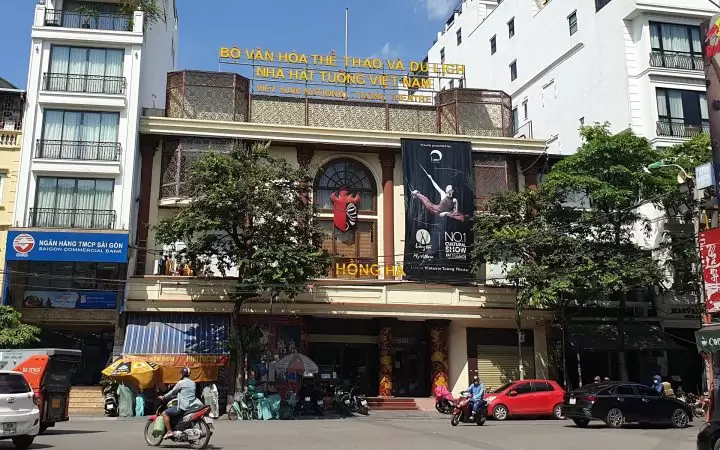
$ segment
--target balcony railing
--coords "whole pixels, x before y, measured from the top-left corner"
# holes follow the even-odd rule
[[[76,74],[44,73],[43,85],[44,89],[50,91],[59,91],[108,94],[125,94],[126,82],[125,77],[92,75]]]
[[[691,138],[699,135],[703,133],[709,133],[710,129],[709,123],[704,123],[701,125],[691,125],[683,122],[663,121],[657,121],[657,135],[661,136],[683,138]]]
[[[662,52],[658,51],[653,51],[650,55],[650,65],[653,67],[660,67],[676,69],[693,70],[697,70],[699,71],[704,69],[704,62],[702,56],[685,53]]]
[[[72,209],[42,208],[30,208],[30,226],[44,228],[69,228],[92,229],[110,229],[114,228],[116,213],[112,210]]]
[[[61,140],[43,140],[41,139],[36,141],[36,152],[35,157],[42,159],[63,159],[93,161],[118,161],[121,153],[121,145],[116,142],[69,141]]]
[[[0,129],[0,148],[20,148],[22,134],[21,131],[11,130],[4,130]]]
[[[45,13],[45,25],[69,28],[79,28],[114,31],[132,31],[132,16],[127,14],[112,14],[96,12],[80,11],[70,11],[54,9],[47,9]]]

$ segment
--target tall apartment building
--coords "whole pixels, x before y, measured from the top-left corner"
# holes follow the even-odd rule
[[[22,134],[23,115],[25,96],[25,92],[0,77],[0,242],[6,242],[8,229],[13,225],[13,216]],[[5,246],[0,246],[0,279],[5,279]]]
[[[629,129],[652,140],[658,146],[671,145],[708,129],[699,23],[718,11],[708,0],[597,0],[593,1],[555,0],[465,0],[459,4],[438,35],[427,56],[430,63],[445,61],[466,64],[466,86],[480,86],[503,90],[513,98],[514,116],[518,134],[548,140],[548,152],[569,155],[581,144],[577,130],[580,125],[609,121],[614,131]]]
[[[126,2],[115,0],[95,1],[47,0],[36,6],[32,31],[24,129],[13,227],[8,234],[6,259],[11,273],[5,284],[5,301],[21,310],[25,320],[39,324],[43,330],[42,344],[54,347],[82,348],[85,364],[77,374],[76,384],[91,384],[99,381],[99,371],[111,355],[128,269],[129,249],[136,241],[136,219],[138,206],[140,161],[138,143],[138,126],[143,107],[165,105],[165,74],[176,66],[177,24],[175,0],[155,0],[161,16],[157,21],[141,10],[127,11]]]
[[[516,135],[545,140],[550,155],[570,155],[581,145],[578,127],[608,121],[613,132],[630,130],[649,139],[655,146],[669,146],[709,130],[699,24],[718,11],[708,0],[464,0],[455,8],[426,55],[429,63],[460,63],[466,66],[464,85],[502,90],[511,96]],[[628,304],[635,319],[660,326],[684,340],[694,341],[693,331],[701,325],[691,299],[669,295],[655,299],[655,305],[646,297],[633,298]],[[682,350],[665,344],[649,348],[637,347],[631,364],[657,368],[665,374],[684,374],[697,363],[694,348]],[[606,343],[592,342],[593,327],[582,323],[574,333],[585,336],[584,369],[597,373],[613,373],[612,359],[596,352],[612,352],[615,344],[606,339]],[[644,248],[653,249],[662,241],[666,223],[661,217],[665,214],[646,204],[642,210],[653,222],[653,231],[647,236],[638,232],[638,241]],[[456,88],[447,80],[442,88]],[[639,336],[631,336],[629,340],[640,341]],[[699,366],[690,376],[699,375]],[[616,309],[608,315],[616,317]]]

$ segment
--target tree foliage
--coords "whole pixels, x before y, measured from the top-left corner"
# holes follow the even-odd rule
[[[269,155],[269,144],[258,144],[251,146],[238,145],[229,153],[208,153],[192,166],[185,181],[191,202],[174,216],[160,221],[155,228],[157,240],[166,245],[181,242],[178,251],[179,257],[189,263],[196,274],[209,277],[212,266],[225,276],[232,270],[237,279],[236,290],[232,293],[235,303],[233,317],[237,331],[245,325],[241,323],[242,304],[248,300],[291,300],[305,290],[311,280],[327,273],[330,258],[321,248],[324,235],[317,226],[314,207],[307,199],[307,187],[311,179],[308,169],[294,167],[285,160]],[[241,350],[244,342],[240,339],[230,346]]]
[[[21,348],[39,342],[40,329],[35,326],[27,324],[22,322],[22,314],[10,306],[4,305],[0,305],[0,348]]]
[[[668,150],[658,151],[646,139],[627,132],[611,134],[608,125],[596,125],[580,129],[584,144],[573,154],[555,164],[544,182],[536,189],[504,193],[490,199],[485,210],[476,216],[473,259],[477,265],[486,262],[505,263],[508,280],[518,287],[518,308],[538,307],[552,310],[561,322],[567,321],[568,310],[593,301],[612,300],[619,302],[618,329],[621,376],[625,376],[623,327],[626,296],[630,290],[653,287],[665,279],[666,273],[651,250],[640,248],[636,242],[638,235],[649,232],[652,222],[637,206],[653,205],[659,208],[676,207],[688,199],[679,193],[676,177],[677,169],[647,173],[645,166],[662,159],[672,157],[693,168],[707,156],[702,138]]]
[[[160,21],[165,22],[166,20],[166,15],[163,7],[160,6],[156,0],[123,0],[120,8],[120,12],[126,14],[131,14],[135,11],[142,11],[145,16],[145,20],[147,24],[152,24]]]

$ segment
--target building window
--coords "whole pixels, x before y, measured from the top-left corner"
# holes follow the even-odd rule
[[[441,64],[445,62],[445,50],[446,49],[442,48],[440,50],[440,60]]]
[[[39,158],[115,161],[119,159],[118,128],[119,120],[119,113],[111,112],[86,112],[74,111],[46,110],[43,119],[42,139],[38,141],[35,156]]]
[[[693,137],[704,132],[709,132],[709,122],[708,107],[705,92],[699,91],[690,91],[659,88],[656,91],[658,114],[657,132],[658,136],[667,136],[685,138]]]
[[[577,12],[575,11],[568,16],[569,30],[570,35],[573,35],[578,31]]]
[[[508,27],[508,32],[509,38],[512,38],[515,34],[515,25],[514,18],[513,18],[507,23]]]
[[[35,205],[30,211],[30,226],[39,227],[67,228],[108,229],[114,228],[115,212],[112,207],[113,190],[115,182],[111,179],[90,179],[43,177],[38,177]]]
[[[8,172],[0,170],[0,206],[4,206],[5,195],[4,194],[5,189],[6,185],[6,181],[8,176]]]
[[[513,129],[514,133],[518,132],[520,119],[519,118],[518,108],[516,107],[512,109],[513,117]]]
[[[495,54],[497,50],[496,36],[493,36],[490,40],[490,45],[491,55]]]
[[[527,99],[522,102],[523,114],[523,119],[526,120],[528,119],[528,101]]]
[[[456,41],[457,45],[460,45],[462,42],[462,34],[461,29],[458,29],[456,33]]]
[[[87,92],[94,93],[121,94],[125,93],[125,81],[123,74],[124,50],[73,47],[53,46],[51,52],[49,72],[44,75],[44,89],[54,91]]]
[[[703,70],[704,66],[699,26],[695,26],[650,22],[651,44],[652,49],[650,62],[651,66],[690,70]]]
[[[125,264],[80,262],[48,262],[28,261],[27,273],[43,275],[33,279],[32,286],[33,290],[49,289],[54,290],[110,291],[117,291],[122,287],[125,276]]]
[[[514,61],[510,64],[510,75],[511,81],[514,81],[517,77],[517,63],[518,62]]]
[[[374,272],[361,271],[357,265],[362,265],[367,269],[377,263],[377,238],[376,234],[377,212],[377,185],[369,169],[357,161],[349,159],[338,159],[330,162],[324,166],[315,182],[314,189],[314,202],[318,210],[319,224],[327,236],[323,246],[333,257],[333,263],[330,272],[331,276],[343,278],[378,278],[377,265]],[[340,203],[337,199],[349,195],[357,203],[345,202]]]
[[[612,1],[610,0],[595,0],[595,2],[596,12],[600,11],[603,8]]]

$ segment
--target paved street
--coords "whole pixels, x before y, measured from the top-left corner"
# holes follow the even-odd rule
[[[209,448],[233,450],[239,448],[316,450],[344,448],[351,449],[373,449],[416,450],[446,448],[459,449],[513,450],[562,450],[566,449],[607,450],[690,450],[695,448],[694,440],[699,424],[683,430],[663,429],[642,429],[634,427],[618,430],[605,429],[599,425],[586,429],[576,429],[570,421],[535,421],[523,420],[502,422],[488,421],[484,427],[469,425],[451,426],[448,419],[433,413],[385,413],[377,412],[368,417],[337,418],[318,420],[232,422],[222,419],[216,422],[216,430]],[[144,421],[79,420],[62,424],[36,439],[33,449],[78,450],[84,449],[121,450],[146,448],[142,434]],[[0,441],[0,450],[8,450],[13,447],[8,441]],[[185,446],[173,444],[166,447],[189,448]]]

